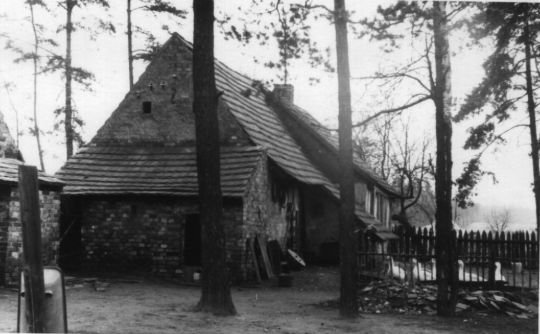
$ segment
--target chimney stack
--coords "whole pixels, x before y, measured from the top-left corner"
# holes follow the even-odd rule
[[[290,84],[274,84],[274,88],[273,92],[275,97],[279,98],[281,101],[292,104],[294,103],[294,86]]]

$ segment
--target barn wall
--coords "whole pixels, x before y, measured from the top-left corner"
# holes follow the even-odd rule
[[[150,273],[158,277],[191,280],[194,268],[184,267],[184,228],[186,215],[198,213],[198,203],[195,199],[118,197],[117,199],[93,198],[85,198],[81,216],[81,234],[83,251],[82,270]],[[242,253],[243,249],[242,204],[241,200],[225,200],[224,205],[223,221],[226,227],[227,245],[227,261],[234,281],[240,280],[242,273]]]
[[[11,188],[8,196],[4,191],[0,197],[0,222],[1,226],[0,230],[7,231],[7,242],[5,246],[5,257],[4,268],[0,261],[0,272],[4,278],[4,284],[9,285],[14,285],[18,284],[22,252],[22,229],[20,219],[20,209],[19,194],[17,188]],[[59,235],[60,195],[58,191],[39,190],[41,224],[42,246],[42,257],[44,265],[56,265]]]

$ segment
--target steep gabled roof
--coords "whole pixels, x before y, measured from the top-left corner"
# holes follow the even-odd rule
[[[274,109],[266,101],[267,92],[261,91],[254,80],[238,72],[216,59],[215,66],[215,73],[217,89],[224,92],[222,98],[230,108],[231,113],[235,116],[253,141],[257,144],[267,148],[269,157],[293,177],[306,184],[317,184],[325,186],[331,193],[339,198],[338,188],[318,169],[312,163],[285,127]],[[288,109],[319,135],[323,144],[330,145],[333,149],[337,149],[338,144],[334,136],[308,113],[294,104],[289,104]],[[396,191],[376,174],[361,158],[355,157],[355,166],[358,171],[369,178],[391,194],[396,195]],[[192,49],[192,45],[175,32],[169,40],[177,40]]]
[[[192,45],[175,32],[163,46],[139,80],[92,140],[89,147],[83,149],[68,161],[57,175],[69,184],[65,189],[66,194],[100,193],[139,193],[196,194],[196,184],[194,170],[188,173],[170,174],[167,180],[159,178],[161,158],[149,166],[151,152],[162,149],[165,155],[175,155],[174,159],[187,163],[189,158],[194,169],[195,156],[179,156],[178,146],[193,146],[194,140],[193,119],[190,100],[191,82],[190,68],[182,61],[191,61]],[[323,186],[338,200],[339,189],[309,158],[299,144],[291,135],[272,106],[267,101],[264,91],[250,78],[234,70],[216,59],[215,67],[216,87],[222,93],[220,100],[220,117],[232,116],[233,120],[249,138],[237,144],[248,145],[253,144],[264,148],[269,158],[292,177],[302,183]],[[144,98],[153,101],[163,110],[151,115],[142,115],[138,106]],[[357,207],[357,213],[362,220],[374,219]],[[321,135],[325,143],[334,147],[331,136]],[[250,166],[241,169],[247,173],[235,180],[245,182]],[[241,187],[236,190],[223,190],[224,194],[238,194]],[[181,179],[175,187],[168,187],[175,177]],[[189,178],[190,188],[184,192],[183,183],[189,181],[185,177]],[[148,180],[141,182],[145,187],[137,187],[137,182],[151,176]],[[183,91],[174,88],[174,94],[170,95],[169,87],[181,87]],[[116,178],[114,167],[123,165]],[[236,139],[239,132],[234,129],[229,129]],[[103,163],[110,167],[96,170]],[[145,90],[146,97],[141,97],[140,90]],[[160,142],[165,146],[161,148],[154,147]],[[151,189],[150,184],[155,182],[156,187]],[[147,150],[139,154],[136,149]],[[161,89],[161,83],[168,88]],[[146,144],[144,138],[151,138]],[[181,97],[177,93],[188,94]],[[225,157],[222,150],[222,162]]]
[[[92,194],[153,194],[183,196],[197,196],[198,191],[195,149],[187,147],[131,147],[127,146],[111,147],[100,147],[85,147],[72,157],[56,175],[67,183],[63,193],[69,195]],[[223,195],[227,197],[242,197],[250,177],[262,157],[263,151],[260,147],[232,147],[221,149],[221,182]]]

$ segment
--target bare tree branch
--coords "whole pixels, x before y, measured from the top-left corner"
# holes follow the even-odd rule
[[[377,80],[387,79],[398,78],[408,78],[415,81],[422,87],[430,94],[432,94],[432,92],[429,87],[422,82],[419,78],[413,75],[406,73],[393,73],[391,74],[376,74],[372,76],[352,77],[351,78],[351,79],[356,80],[368,80],[372,79]]]
[[[354,127],[359,127],[363,126],[382,115],[402,111],[406,109],[410,108],[423,102],[432,98],[432,96],[430,95],[426,95],[421,98],[418,99],[413,102],[403,105],[399,107],[382,110],[368,117],[364,120],[357,123],[352,126]]]

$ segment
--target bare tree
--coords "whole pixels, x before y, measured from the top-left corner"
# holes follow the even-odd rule
[[[484,218],[490,230],[496,232],[500,233],[505,231],[509,228],[512,223],[511,211],[507,208],[503,209],[492,209],[489,215],[486,215]]]
[[[368,149],[365,153],[365,157],[382,177],[388,182],[400,190],[399,211],[393,218],[409,229],[412,228],[408,213],[411,209],[425,200],[424,189],[432,189],[426,185],[434,180],[430,169],[428,153],[429,136],[425,135],[423,140],[416,140],[411,137],[411,122],[409,117],[402,117],[404,115],[388,114],[376,119],[362,127],[364,136],[368,135],[372,138],[368,143]],[[365,137],[358,143],[364,147]],[[432,214],[428,217],[431,222]],[[368,129],[373,130],[366,133]]]

